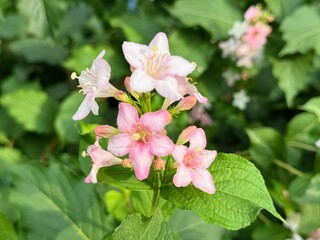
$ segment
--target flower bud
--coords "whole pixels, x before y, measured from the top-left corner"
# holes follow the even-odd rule
[[[117,90],[114,95],[115,96],[113,97],[119,101],[124,102],[131,103],[131,101],[127,94],[124,92],[120,90]]]
[[[104,138],[109,138],[113,136],[114,135],[119,133],[119,130],[118,129],[108,125],[100,125],[96,127],[95,127],[94,131],[96,136]]]
[[[197,129],[197,127],[193,125],[191,126],[190,126],[183,130],[181,134],[179,136],[176,144],[179,145],[181,145],[187,142],[188,141],[189,141],[190,136],[193,132],[193,131]]]
[[[125,87],[130,94],[135,98],[138,99],[139,97],[139,96],[136,92],[131,89],[130,84],[130,77],[126,77],[124,81],[124,83]]]
[[[159,157],[154,161],[154,169],[157,170],[165,170],[166,162],[166,160],[164,160]]]
[[[124,168],[132,168],[133,167],[131,162],[130,159],[126,158],[127,159],[123,159],[121,163]]]
[[[183,111],[189,110],[193,107],[194,107],[197,101],[197,98],[195,96],[191,95],[192,96],[189,96],[182,98],[175,108],[180,112]]]

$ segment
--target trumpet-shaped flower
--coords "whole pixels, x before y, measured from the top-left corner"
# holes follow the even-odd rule
[[[130,65],[133,71],[130,80],[130,88],[134,91],[140,93],[144,93],[152,91],[154,88],[162,96],[168,98],[173,101],[177,101],[183,97],[178,90],[179,84],[177,81],[177,77],[185,77],[195,69],[195,64],[190,62],[179,56],[171,56],[169,49],[167,36],[160,31],[153,39],[148,46],[131,42],[124,42],[122,48],[126,59]]]
[[[122,159],[116,157],[112,154],[106,150],[102,149],[98,142],[96,140],[95,144],[88,146],[87,150],[85,154],[90,156],[93,162],[92,168],[89,174],[85,179],[85,182],[90,183],[97,183],[97,174],[100,168],[102,167],[106,167],[118,164],[121,164],[122,160]]]
[[[125,103],[119,103],[119,113],[117,119],[117,123],[120,133],[111,137],[108,144],[108,150],[117,156],[123,156],[129,153],[129,158],[133,166],[136,176],[140,181],[148,177],[150,168],[153,162],[154,156],[160,157],[170,155],[174,148],[174,145],[170,138],[167,137],[164,128],[167,124],[171,122],[172,118],[168,111],[164,110],[158,110],[160,111],[146,113],[139,118],[137,110],[132,105]]]
[[[96,97],[102,98],[111,97],[116,93],[117,89],[109,83],[110,76],[111,72],[111,69],[107,61],[104,60],[103,57],[105,53],[105,50],[103,50],[94,61],[90,69],[87,69],[81,72],[80,76],[76,76],[73,72],[70,78],[79,80],[79,86],[84,95],[86,95],[83,101],[77,111],[73,116],[73,120],[80,120],[87,116],[91,111],[96,115],[98,115],[98,111],[99,107],[95,100]]]
[[[176,174],[174,175],[173,182],[176,187],[184,187],[188,185],[192,182],[195,187],[201,190],[210,194],[215,193],[215,188],[213,180],[211,175],[207,169],[215,159],[217,152],[213,150],[205,150],[206,144],[206,138],[203,129],[198,128],[196,129],[190,129],[192,130],[190,134],[188,134],[189,138],[190,144],[189,148],[183,145],[177,145],[172,153],[172,154],[178,165]]]

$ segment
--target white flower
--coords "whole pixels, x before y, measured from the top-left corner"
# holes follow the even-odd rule
[[[318,148],[320,148],[320,139],[319,139],[315,142],[315,146]]]
[[[234,38],[239,39],[244,35],[247,29],[247,23],[245,21],[241,22],[242,21],[235,21],[231,29],[228,31],[229,35],[233,36]]]
[[[233,38],[231,38],[225,41],[221,42],[220,42],[219,46],[222,51],[223,51],[222,56],[225,58],[229,56],[233,57],[235,54],[240,43],[239,41]]]
[[[245,90],[241,89],[243,90],[240,90],[240,91],[233,94],[233,100],[232,105],[240,109],[241,110],[245,110],[246,108],[247,103],[250,101],[250,97],[246,94]]]

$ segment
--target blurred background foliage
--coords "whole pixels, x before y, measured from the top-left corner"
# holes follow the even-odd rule
[[[175,211],[169,222],[176,239],[219,239],[281,239],[290,238],[294,232],[307,237],[320,227],[320,152],[315,143],[320,137],[320,2],[316,0],[268,0],[264,1],[194,0],[106,0],[0,0],[0,208],[0,239],[106,239],[126,215],[148,203],[148,198],[134,191],[129,191],[102,184],[90,185],[83,183],[90,166],[90,159],[81,157],[81,153],[92,141],[93,123],[115,125],[117,102],[110,98],[99,101],[101,115],[97,116],[90,115],[83,122],[75,123],[71,118],[84,97],[77,92],[77,82],[70,79],[70,74],[74,71],[78,73],[91,65],[92,61],[102,49],[106,50],[106,59],[112,67],[111,83],[124,91],[123,79],[130,74],[129,67],[123,56],[121,46],[124,40],[147,44],[157,32],[162,31],[168,34],[171,53],[197,63],[197,69],[191,76],[197,83],[197,87],[209,100],[211,106],[205,109],[213,120],[212,125],[204,127],[208,141],[208,149],[216,149],[221,152],[235,152],[254,162],[261,172],[279,212],[288,219],[296,213],[301,217],[295,229],[284,226],[263,211],[254,224],[242,230],[233,232],[206,223],[190,211]],[[261,4],[276,17],[272,24],[273,32],[269,37],[263,60],[255,69],[255,73],[244,85],[251,100],[244,112],[232,106],[232,91],[221,74],[233,62],[223,58],[218,43],[228,37],[228,31],[236,20],[243,20],[243,14],[248,7],[257,3]],[[167,129],[173,140],[189,123],[188,113],[184,113]]]

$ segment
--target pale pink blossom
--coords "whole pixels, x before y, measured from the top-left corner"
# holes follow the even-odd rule
[[[146,45],[130,42],[124,42],[122,47],[123,47],[124,56],[130,65],[133,71],[130,80],[130,89],[139,93],[144,93],[152,91],[154,89],[162,96],[168,98],[173,101],[177,101],[183,97],[178,90],[179,85],[176,78],[179,77],[185,77],[195,69],[195,64],[190,62],[179,56],[171,56],[169,49],[167,36],[160,31],[152,40],[148,46]]]
[[[261,23],[257,23],[257,24],[248,27],[246,33],[243,37],[244,41],[249,45],[251,49],[258,49],[265,45],[267,41],[267,37],[271,32],[271,27],[265,24]]]
[[[235,107],[239,108],[241,110],[245,110],[247,105],[250,101],[250,97],[249,97],[244,89],[241,89],[241,90],[233,94],[233,98],[232,105]]]
[[[151,112],[143,114],[140,119],[136,108],[129,104],[125,103],[119,103],[119,113],[117,119],[117,123],[120,133],[111,137],[108,144],[108,150],[117,156],[123,156],[129,153],[129,158],[133,166],[136,177],[140,180],[146,179],[149,174],[150,167],[155,156],[160,157],[169,155],[173,151],[174,145],[170,138],[166,136],[166,132],[164,128],[167,124],[171,122],[172,118],[168,111],[164,110],[160,110],[155,112]]]
[[[222,50],[222,56],[225,58],[231,56],[229,57],[233,57],[238,48],[241,43],[240,40],[232,38],[231,38],[227,40],[219,43],[220,50],[221,48]]]
[[[213,150],[205,150],[206,144],[206,139],[205,132],[200,128],[192,131],[189,138],[190,144],[189,148],[183,145],[177,145],[172,153],[172,155],[176,161],[178,166],[177,171],[173,178],[174,185],[177,187],[185,187],[192,182],[195,187],[207,193],[212,194],[216,191],[212,177],[210,173],[207,169],[213,162],[217,154],[217,152]]]
[[[233,36],[234,38],[239,39],[244,35],[247,29],[247,25],[248,26],[246,22],[245,21],[241,22],[242,21],[235,21],[231,29],[228,31],[229,35]]]
[[[92,160],[93,164],[91,170],[89,174],[85,179],[85,182],[90,183],[97,183],[97,175],[100,168],[104,167],[113,166],[111,165],[121,164],[122,160],[122,159],[116,157],[112,154],[106,150],[102,149],[98,142],[96,140],[95,144],[88,146],[87,150],[85,154],[90,156]]]
[[[252,22],[254,23],[258,21],[262,14],[263,13],[260,7],[256,6],[252,6],[248,8],[244,15],[245,20],[248,22]]]
[[[194,123],[199,122],[201,126],[211,126],[213,122],[212,118],[211,117],[206,111],[206,105],[197,105],[191,109],[190,114],[190,123]]]
[[[109,83],[110,76],[111,72],[111,69],[107,61],[103,59],[105,53],[104,49],[93,62],[91,68],[86,70],[82,71],[80,76],[76,76],[75,72],[71,76],[72,80],[76,78],[79,80],[79,87],[82,88],[81,90],[85,96],[85,98],[81,104],[77,111],[73,116],[73,120],[80,120],[87,116],[91,111],[96,115],[98,115],[98,111],[99,107],[94,98],[105,98],[114,96],[117,89]]]

